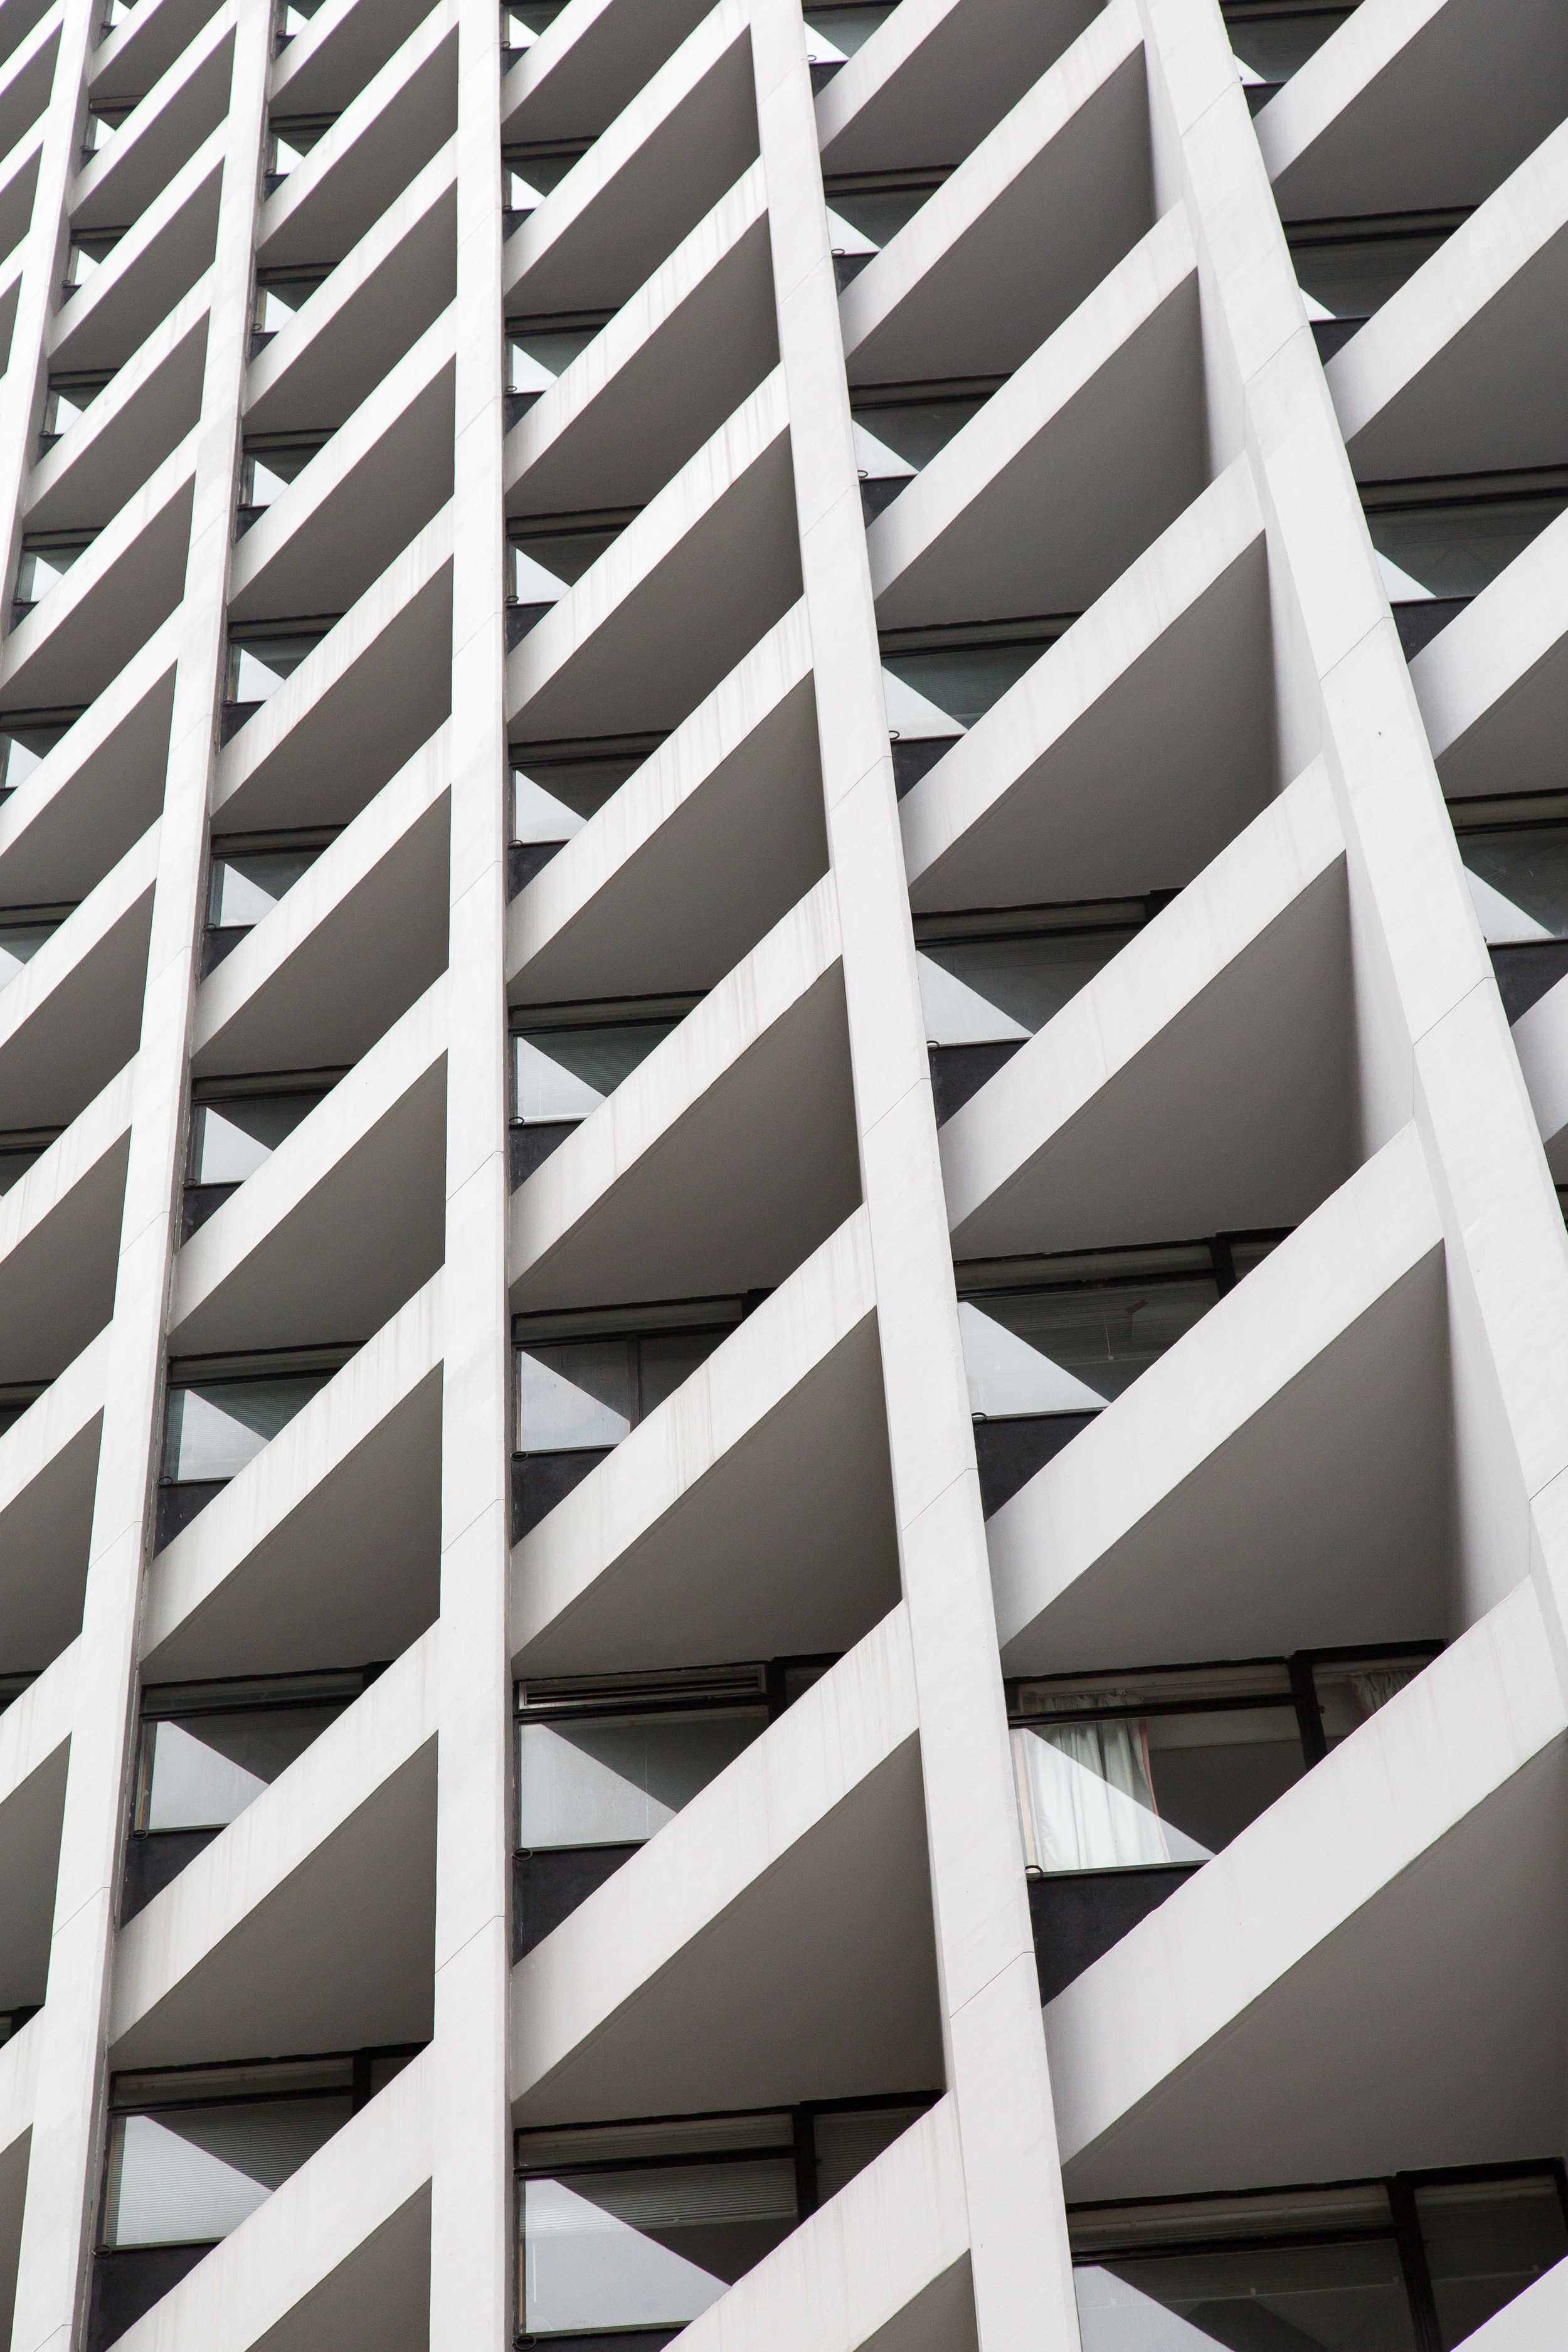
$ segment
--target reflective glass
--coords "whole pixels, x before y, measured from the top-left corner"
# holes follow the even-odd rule
[[[516,1116],[523,1120],[579,1118],[590,1115],[679,1024],[669,1020],[513,1033]]]
[[[111,2122],[103,2243],[111,2247],[223,2239],[348,2121],[352,2103],[346,2092],[341,2095],[268,2099],[119,2116]]]
[[[263,919],[322,853],[317,845],[291,850],[233,856],[215,856],[211,866],[208,920],[214,928],[247,928]]]
[[[1470,597],[1482,592],[1568,505],[1568,490],[1534,497],[1458,499],[1405,509],[1368,506],[1367,520],[1389,599],[1394,603]]]
[[[333,1375],[324,1370],[278,1377],[212,1382],[169,1390],[163,1475],[174,1481],[224,1481],[237,1475]]]
[[[269,506],[301,472],[323,444],[314,437],[247,446],[241,464],[239,502],[244,507],[263,508]]]
[[[945,731],[940,723],[944,718],[957,732],[972,728],[1039,658],[1050,640],[1043,638],[975,646],[925,649],[906,653],[889,653],[883,656],[884,681],[892,680],[894,691],[887,693],[889,725],[906,735]],[[919,705],[925,705],[929,723],[920,724]],[[906,716],[902,705],[910,695],[914,700]]]
[[[519,1724],[519,1844],[528,1850],[639,1842],[649,1839],[767,1727],[766,1709],[756,1707]]]
[[[251,1708],[229,1714],[195,1714],[181,1719],[163,1718],[143,1727],[142,1791],[136,1826],[141,1832],[222,1826],[236,1819],[342,1712],[341,1704]]]
[[[266,171],[274,178],[285,178],[299,165],[331,128],[335,117],[306,117],[281,121],[268,131]]]
[[[58,919],[15,923],[0,921],[0,989],[14,979],[59,926]]]
[[[1490,945],[1568,938],[1568,824],[1559,824],[1512,825],[1493,831],[1466,828],[1458,837],[1484,935]]]
[[[111,233],[82,236],[72,241],[68,252],[64,282],[68,289],[79,289],[92,278],[109,257],[122,232],[117,230]]]
[[[1364,320],[1377,310],[1446,243],[1452,231],[1447,228],[1426,235],[1394,235],[1348,238],[1341,242],[1292,246],[1298,282],[1309,301],[1309,316]]]
[[[245,703],[265,702],[318,646],[325,630],[248,639],[230,638],[227,700]]]
[[[1396,2246],[1391,2237],[1332,2246],[1303,2246],[1133,2260],[1101,2268],[1079,2267],[1074,2273],[1083,2352],[1203,2352],[1215,2343],[1241,2352],[1417,2352]]]
[[[503,209],[525,212],[532,210],[555,189],[584,151],[580,143],[552,145],[542,151],[503,151]]]
[[[901,2107],[870,2108],[831,2114],[816,2113],[812,2121],[817,2165],[816,2182],[819,2205],[825,2203],[901,2135],[927,2110],[919,2105]]]
[[[108,379],[101,376],[78,378],[73,377],[51,378],[44,407],[42,431],[46,436],[58,438],[85,414]]]
[[[625,782],[645,763],[646,753],[630,756],[566,761],[529,759],[525,766],[512,766],[513,839],[519,843],[569,840]]]
[[[815,64],[840,62],[854,55],[890,15],[896,0],[876,0],[876,5],[811,8],[805,11],[809,61]]]
[[[194,1107],[188,1181],[205,1184],[240,1183],[268,1161],[274,1150],[322,1098],[318,1093],[300,1093],[234,1097],[219,1103],[204,1103]]]
[[[306,270],[258,273],[252,322],[256,332],[272,334],[289,325],[321,283],[326,272],[319,268]]]
[[[921,471],[986,404],[990,394],[973,396],[874,405],[857,409],[854,414],[858,464],[873,478],[883,472],[901,470],[904,465]],[[877,461],[889,456],[900,463],[890,467]]]
[[[1027,1862],[1046,1873],[1202,1862],[1210,1858],[1288,1789],[1307,1769],[1293,1707],[1227,1708],[1035,1726],[1015,1729],[1012,1738]]]
[[[637,1416],[637,1341],[628,1338],[553,1343],[518,1350],[519,1449],[527,1453],[613,1446],[626,1435]]]
[[[832,232],[836,217],[879,251],[914,215],[934,191],[930,184],[918,186],[864,192],[828,191],[829,227]]]
[[[1422,1671],[1426,1660],[1393,1657],[1384,1660],[1370,1659],[1342,1665],[1314,1664],[1313,1678],[1326,1745],[1333,1748],[1373,1716]]]
[[[924,943],[917,958],[928,1042],[938,1045],[1033,1035],[1089,982],[1137,932],[1138,926],[1064,931],[1056,934]]]
[[[18,566],[16,593],[18,604],[37,603],[57,585],[90,544],[90,537],[32,542],[25,541]]]
[[[1352,12],[1347,5],[1300,12],[1289,10],[1243,16],[1227,12],[1226,19],[1233,52],[1257,79],[1268,83],[1282,83],[1295,74]]]
[[[507,390],[512,394],[542,392],[560,377],[601,331],[597,323],[578,328],[533,331],[510,331],[507,339]]]
[[[696,2317],[795,2229],[796,2219],[794,2166],[788,2158],[767,2158],[573,2174],[565,2179],[526,2180],[522,2196],[521,2321],[525,2333],[680,2325]]]
[[[1435,2184],[1415,2189],[1415,2200],[1445,2352],[1451,2352],[1494,2314],[1568,2254],[1568,2230],[1555,2177],[1546,2172],[1522,2179]]]
[[[556,601],[579,581],[621,534],[622,524],[609,528],[553,532],[530,532],[526,539],[514,539],[509,542],[509,593],[520,604],[540,604]]]
[[[1212,1276],[1094,1288],[986,1293],[983,1307],[967,1298],[959,1308],[972,1412],[987,1415],[1095,1410],[1118,1396],[1208,1310],[1219,1294]]]
[[[7,795],[25,782],[68,730],[70,720],[35,726],[14,726],[10,731],[0,731],[0,793]]]

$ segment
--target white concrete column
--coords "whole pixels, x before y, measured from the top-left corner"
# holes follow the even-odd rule
[[[29,2031],[41,2035],[37,2100],[12,2342],[17,2352],[68,2347],[86,2300],[100,2186],[107,2015],[136,1706],[137,1634],[161,1444],[164,1322],[177,1240],[189,1019],[195,983],[242,389],[248,352],[251,254],[270,47],[270,0],[240,0],[178,662],[107,1381],[102,1441],[89,1552],[47,2001]]]
[[[448,1082],[430,2352],[500,2347],[513,2334],[507,2042],[510,1678],[505,1606],[509,1554],[504,613],[499,9],[493,0],[464,0],[459,18]]]
[[[837,301],[799,0],[758,0],[752,13],[757,97],[832,871],[838,900],[861,1171],[874,1261],[885,1396],[902,1575],[916,1667],[931,1891],[949,2087],[954,2095],[971,2231],[974,2309],[982,2351],[1046,2347],[1068,2352],[1079,2340],[1031,1931]]]

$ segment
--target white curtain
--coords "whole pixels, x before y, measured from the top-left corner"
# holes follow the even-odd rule
[[[1351,1684],[1364,1716],[1369,1717],[1387,1703],[1396,1693],[1414,1679],[1415,1670],[1356,1673],[1350,1675]]]
[[[1011,1736],[1027,1866],[1047,1873],[1208,1859],[1208,1852],[1159,1818],[1151,1781],[1146,1733],[1141,1719],[1126,1719],[1016,1729]]]

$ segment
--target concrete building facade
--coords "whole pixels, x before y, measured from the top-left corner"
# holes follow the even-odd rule
[[[1568,13],[1554,0],[0,0],[0,2323],[15,2352],[1548,2352],[1568,2341]]]

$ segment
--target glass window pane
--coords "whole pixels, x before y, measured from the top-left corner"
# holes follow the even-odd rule
[[[985,646],[944,648],[884,655],[882,667],[896,682],[906,686],[964,730],[973,725],[1039,659],[1047,641],[1040,639]],[[899,724],[889,709],[890,724]]]
[[[112,2127],[104,2242],[110,2246],[147,2245],[226,2237],[349,2118],[347,2096],[187,2108],[116,2117]]]
[[[646,754],[583,761],[550,761],[530,757],[525,766],[512,766],[514,839],[520,842],[567,841],[644,762]]]
[[[1055,935],[932,943],[922,946],[918,958],[928,1041],[938,1045],[964,1043],[1037,1032],[1098,973],[1138,931],[1136,926],[1077,930]]]
[[[711,1354],[728,1334],[724,1329],[650,1336],[640,1342],[641,1370],[641,1415],[645,1418],[677,1391]]]
[[[984,1308],[966,1299],[960,1311],[973,1412],[987,1414],[1091,1410],[1121,1394],[1214,1305],[1218,1292],[1211,1278],[1092,1289],[986,1294]]]
[[[519,1843],[525,1849],[642,1842],[652,1836],[767,1727],[765,1708],[580,1721],[519,1725]]]
[[[1381,559],[1386,592],[1394,602],[1473,596],[1489,585],[1568,505],[1568,493],[1531,499],[1465,499],[1405,509],[1370,508],[1367,518],[1373,545]]]
[[[0,989],[13,980],[58,927],[58,920],[39,923],[0,925]]]
[[[322,1098],[317,1093],[237,1097],[199,1105],[193,1109],[190,1181],[203,1183],[241,1182],[265,1164],[276,1149]]]
[[[699,2315],[795,2228],[796,2218],[794,2168],[790,2161],[761,2160],[573,2175],[567,2179],[529,2179],[523,2190],[522,2324],[526,2332],[683,2325]]]
[[[879,5],[816,8],[804,12],[808,33],[807,48],[813,62],[827,62],[854,56],[891,12],[893,0],[879,0]]]
[[[959,398],[860,406],[855,410],[855,420],[874,440],[921,471],[986,404],[988,394]]]
[[[1528,2178],[1486,2182],[1440,2184],[1416,2189],[1415,2197],[1445,2352],[1451,2351],[1540,2275],[1568,2256],[1568,2231],[1555,2179],[1544,2173]]]
[[[1021,1728],[1012,1734],[1027,1865],[1046,1873],[1206,1862],[1212,1851],[1160,1816],[1154,1798],[1145,1725],[1134,1719]]]
[[[68,730],[69,720],[33,727],[20,726],[0,733],[0,790],[8,794],[25,782]]]
[[[552,1343],[518,1351],[519,1449],[527,1453],[616,1445],[637,1419],[637,1370],[633,1340],[614,1339]]]
[[[1368,318],[1396,292],[1445,244],[1451,230],[1446,229],[1429,235],[1357,237],[1340,243],[1311,244],[1292,247],[1298,279],[1302,290],[1330,317],[1353,319]]]
[[[176,1481],[203,1481],[233,1478],[293,1418],[332,1375],[326,1371],[265,1380],[226,1381],[172,1389],[169,1394],[164,1475]]]
[[[198,1715],[181,1720],[163,1719],[146,1727],[151,1752],[146,1800],[137,1829],[148,1832],[224,1825],[235,1820],[342,1711],[337,1705],[245,1710],[229,1716]]]
[[[1422,1671],[1426,1660],[1391,1658],[1340,1666],[1315,1665],[1313,1678],[1327,1746],[1333,1748],[1374,1714]]]
[[[1352,12],[1349,6],[1299,13],[1260,14],[1244,18],[1226,16],[1233,53],[1261,80],[1271,83],[1287,81],[1322,45]]]
[[[1493,831],[1466,829],[1458,838],[1484,935],[1490,945],[1568,938],[1568,825],[1512,826]]]
[[[819,2204],[826,2201],[907,2130],[925,2110],[921,2105],[825,2114],[819,2113],[812,2119],[817,2163],[817,2192]]]
[[[212,862],[208,921],[217,928],[251,927],[261,920],[321,855],[319,845],[281,852],[215,857]]]
[[[1199,2352],[1210,2342],[1234,2352],[1415,2352],[1415,2342],[1396,2245],[1388,2239],[1332,2246],[1304,2246],[1131,2260],[1104,2268],[1074,2271],[1085,2352]]]
[[[538,1030],[515,1034],[514,1040],[517,1114],[521,1119],[575,1118],[588,1115],[679,1025],[675,1021],[649,1022]]]
[[[244,641],[230,640],[227,699],[244,702],[266,701],[321,640],[324,630]]]

